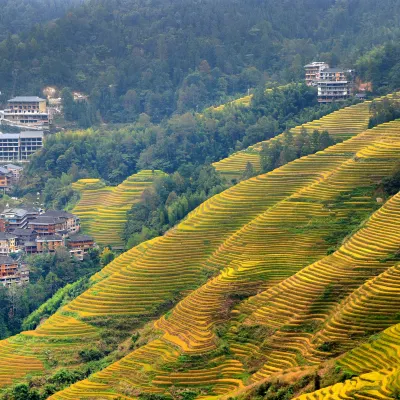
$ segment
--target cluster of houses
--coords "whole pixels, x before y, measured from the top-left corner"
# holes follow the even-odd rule
[[[80,223],[79,219],[76,215],[63,211],[51,210],[41,213],[35,208],[23,207],[25,208],[13,208],[5,209],[0,215],[0,283],[7,286],[15,283],[20,284],[29,281],[29,268],[10,255],[19,253],[32,254],[48,253],[55,252],[59,247],[63,247],[67,248],[71,255],[82,261],[89,250],[96,246],[92,237],[85,235],[79,234],[80,228]]]
[[[318,101],[321,103],[328,103],[345,100],[354,95],[356,90],[355,77],[355,71],[350,69],[330,68],[327,63],[318,61],[305,65],[305,80],[307,85],[312,86],[316,86],[318,90]],[[360,92],[355,95],[359,98],[365,98],[365,87],[361,87],[358,84],[358,89]]]

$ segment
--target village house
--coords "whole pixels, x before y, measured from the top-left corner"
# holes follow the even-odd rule
[[[5,164],[7,165],[3,165],[2,167],[7,170],[11,173],[11,182],[14,186],[18,182],[21,176],[23,169],[23,167],[13,164]]]
[[[62,210],[49,210],[44,213],[40,214],[38,210],[27,207],[22,208],[5,209],[0,216],[0,255],[7,255],[13,252],[23,251],[28,254],[51,252],[62,246],[66,247],[72,256],[74,256],[80,260],[83,260],[84,255],[88,253],[89,249],[95,247],[94,239],[86,235],[76,235],[80,229],[80,219],[75,215]]]
[[[36,246],[36,252],[38,253],[51,252],[49,253],[55,252],[57,248],[63,246],[64,242],[62,237],[58,235],[49,235],[40,237],[35,238]]]
[[[13,180],[13,176],[11,172],[7,169],[3,167],[0,167],[0,191],[4,193],[7,192],[11,188]]]
[[[8,208],[3,211],[0,215],[0,219],[4,221],[0,226],[6,227],[6,231],[11,232],[17,228],[26,228],[29,222],[35,218],[39,215],[39,211],[35,209],[31,208]]]
[[[29,270],[27,266],[18,262],[11,257],[4,255],[0,255],[0,283],[8,287],[14,284],[18,285],[29,282]]]
[[[0,255],[9,255],[10,253],[14,253],[18,250],[17,243],[17,237],[13,234],[2,232],[0,232]]]
[[[12,235],[16,237],[16,244],[17,250],[21,250],[26,251],[26,248],[27,244],[34,243],[37,234],[34,230],[27,228],[16,228],[15,230],[14,228]],[[35,246],[36,248],[36,244],[34,244]]]
[[[89,252],[89,250],[95,247],[95,243],[93,238],[87,235],[77,235],[70,237],[67,241],[67,246],[71,255],[74,256],[80,260],[83,260],[84,256]]]
[[[78,217],[70,213],[63,211],[50,210],[40,215],[28,223],[28,227],[36,232],[40,236],[59,234],[65,237],[71,234],[79,232],[80,226],[80,221]]]
[[[64,222],[63,229],[67,231],[69,234],[73,234],[79,232],[80,228],[80,220],[78,216],[62,210],[49,210],[45,212],[42,216],[46,216],[55,218],[56,219],[63,220]]]

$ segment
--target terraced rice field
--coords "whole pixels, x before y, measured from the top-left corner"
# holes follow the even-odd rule
[[[400,303],[400,270],[396,256],[399,247],[400,193],[383,203],[373,188],[384,178],[391,175],[400,158],[400,121],[393,121],[365,131],[323,151],[297,160],[269,173],[242,182],[208,200],[164,236],[152,240],[124,253],[92,278],[93,286],[61,309],[36,329],[0,342],[0,385],[5,386],[30,374],[37,375],[50,370],[49,355],[62,366],[73,367],[79,364],[78,352],[87,346],[99,343],[118,318],[133,321],[132,332],[142,327],[144,340],[126,356],[99,372],[51,396],[53,400],[76,399],[135,399],[141,394],[170,394],[175,390],[194,389],[200,399],[234,396],[252,385],[296,368],[316,369],[328,359],[343,355],[337,362],[361,376],[301,397],[309,399],[336,398],[388,398],[399,388],[398,311]],[[355,215],[365,218],[359,229],[340,241],[333,254],[327,255],[330,244],[326,237],[340,235],[346,222]],[[365,343],[370,336],[386,329],[376,340]],[[97,182],[79,182],[84,187]]]
[[[123,247],[123,243],[122,236],[125,223],[127,219],[127,213],[135,202],[139,201],[140,197],[145,189],[149,187],[153,184],[154,180],[163,175],[162,171],[156,171],[144,170],[128,178],[119,185],[115,187],[106,186],[98,179],[82,179],[72,184],[73,189],[79,191],[81,195],[81,199],[72,211],[72,212],[80,217],[82,226],[84,232],[94,237],[97,243],[103,245],[108,245],[116,247]]]
[[[378,338],[356,348],[345,355],[338,363],[361,376],[359,376],[341,383],[319,390],[310,394],[306,394],[296,398],[300,400],[347,399],[392,399],[400,389],[400,324],[396,324],[387,329],[380,334]]]
[[[365,102],[360,104],[354,105],[334,112],[317,120],[310,122],[294,128],[290,131],[294,134],[298,134],[304,128],[311,133],[316,129],[320,131],[327,130],[332,137],[336,139],[347,139],[362,132],[367,129],[370,116],[369,106],[370,102]],[[237,152],[226,158],[213,164],[216,169],[224,176],[229,179],[240,178],[244,171],[248,162],[252,163],[256,171],[260,171],[261,167],[259,154],[265,141],[256,144],[242,151]],[[269,140],[273,141],[281,136],[281,135]]]
[[[370,108],[372,101],[365,101],[365,102],[339,110],[325,116],[320,119],[309,122],[296,127],[290,130],[294,135],[299,134],[303,128],[310,132],[315,130],[326,131],[335,139],[346,140],[362,132],[367,129],[371,113]],[[242,151],[237,152],[228,157],[213,164],[217,171],[228,179],[237,179],[241,177],[249,161],[253,166],[256,171],[261,171],[260,158],[259,154],[262,149],[264,143],[270,142],[279,139],[282,135],[276,137],[266,141],[255,144]],[[399,92],[374,99],[374,102],[379,102],[385,99],[399,101]]]
[[[214,218],[221,212],[217,204],[223,200],[225,213],[229,199],[238,208],[242,197],[249,201],[253,183],[269,197],[262,209],[245,224],[243,211],[239,214],[240,226],[223,240],[207,258],[193,260],[199,246],[198,240],[190,262],[182,253],[179,258],[187,267],[189,262],[202,263],[205,268],[222,271],[217,276],[187,295],[168,316],[158,320],[154,326],[164,333],[161,337],[78,385],[85,387],[94,383],[106,383],[119,393],[124,393],[117,382],[124,381],[147,392],[163,392],[168,385],[191,387],[193,374],[168,372],[158,367],[160,358],[167,365],[179,359],[178,354],[209,354],[216,349],[218,342],[213,326],[224,321],[224,309],[230,294],[256,294],[232,312],[231,326],[228,335],[234,356],[222,356],[215,367],[199,370],[198,386],[213,386],[213,395],[222,395],[242,388],[244,384],[238,373],[249,356],[267,360],[249,380],[255,382],[276,372],[298,366],[298,353],[310,364],[317,364],[329,355],[319,349],[325,341],[324,330],[318,328],[318,322],[331,320],[338,312],[337,299],[343,298],[343,308],[348,295],[365,290],[371,279],[381,280],[391,271],[388,263],[382,263],[381,259],[393,252],[397,245],[395,240],[382,241],[374,257],[367,246],[364,255],[369,268],[363,267],[361,254],[357,254],[353,261],[348,253],[354,243],[374,241],[370,246],[379,246],[375,235],[385,230],[395,232],[391,224],[396,224],[393,215],[400,210],[400,199],[396,196],[371,218],[364,228],[332,255],[325,258],[327,246],[322,237],[336,228],[331,221],[354,209],[368,210],[371,206],[371,197],[352,196],[338,208],[328,205],[339,195],[361,186],[368,186],[390,173],[400,155],[400,122],[392,122],[373,129],[317,154],[298,160],[270,173],[242,183],[205,203],[168,235],[170,240],[182,230],[186,232],[186,237],[179,240],[180,246],[184,243],[188,245],[201,232],[203,240],[212,233],[200,229],[208,214]],[[235,337],[239,324],[234,318],[236,313],[247,318],[246,324],[264,325],[275,332],[263,344],[236,342]],[[86,293],[66,308],[82,315],[99,313],[93,306],[96,297]],[[158,246],[165,246],[164,238],[156,240],[145,254],[160,266],[161,259],[171,260],[171,256],[162,257]],[[340,276],[340,297],[332,288],[332,295],[321,302],[321,296],[328,285],[337,283]],[[229,374],[214,376],[212,371],[218,371],[238,360],[237,369]],[[105,297],[98,300],[106,307],[113,307],[113,312],[123,312],[113,296],[112,304],[104,304]],[[355,324],[350,336],[356,342],[355,331],[368,331],[368,326]],[[393,323],[393,319],[388,319],[375,326],[370,332],[384,328]],[[315,333],[304,332],[302,327],[315,322]],[[268,180],[281,190],[268,195]],[[68,398],[70,391],[66,390],[57,395],[55,399]],[[113,274],[109,282],[116,280],[121,283],[128,280]],[[132,374],[131,370],[152,371],[139,376]],[[218,225],[214,224],[212,234],[219,233]],[[285,185],[277,185],[280,178],[284,179]],[[343,339],[342,347],[346,350],[347,342]],[[85,307],[86,302],[92,307],[92,311]],[[137,306],[130,306],[130,311],[136,310]],[[106,279],[98,285],[106,285]],[[73,386],[71,390],[76,391],[78,386]]]
[[[222,112],[227,106],[230,107],[249,107],[253,96],[254,95],[250,94],[242,97],[227,103],[228,104],[222,104],[218,106],[212,107],[207,108],[205,111],[216,112]],[[271,88],[264,91],[267,93],[272,92],[274,89]],[[281,89],[285,87],[286,86],[279,86],[275,88],[276,89]]]

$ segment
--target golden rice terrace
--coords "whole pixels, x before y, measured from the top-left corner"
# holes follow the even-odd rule
[[[400,164],[400,119],[367,129],[370,115],[369,103],[362,103],[336,112],[304,126],[308,129],[327,130],[344,141],[324,150],[289,163],[271,172],[243,181],[206,201],[166,234],[129,250],[92,277],[92,287],[60,309],[37,328],[0,342],[0,390],[36,377],[47,377],[62,368],[77,369],[85,362],[79,355],[86,349],[108,349],[108,365],[84,379],[71,384],[50,396],[52,400],[98,399],[177,398],[190,394],[191,398],[206,399],[250,398],[284,393],[286,399],[316,400],[331,399],[383,400],[397,398],[400,388],[400,193],[390,197],[382,188],[382,181],[392,176]],[[117,241],[123,218],[123,204],[137,199],[144,187],[153,181],[150,171],[132,177],[116,188],[103,187],[94,181],[79,181],[75,186],[83,195],[75,210],[98,241]],[[215,164],[216,168],[228,177],[239,177],[249,160],[259,169],[260,143]],[[301,126],[292,130],[300,133]]]

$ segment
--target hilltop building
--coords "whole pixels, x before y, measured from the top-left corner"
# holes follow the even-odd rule
[[[312,62],[312,63],[305,65],[305,80],[307,85],[310,86],[314,85],[316,81],[320,80],[320,73],[323,69],[328,68],[330,68],[328,64],[324,62]]]
[[[320,78],[317,82],[318,92],[318,101],[321,103],[328,103],[336,101],[346,100],[353,95],[353,71],[336,68],[325,68],[320,73]]]
[[[22,132],[20,133],[0,133],[0,162],[8,162],[12,161],[17,162],[29,162],[30,156],[43,147],[44,133],[42,132]]]
[[[0,111],[0,122],[4,124],[22,127],[28,127],[32,129],[48,129],[51,122],[51,119],[47,109],[46,100],[35,96],[19,96],[8,100],[7,107],[6,109]]]
[[[330,68],[328,64],[323,62],[313,62],[305,66],[305,80],[307,85],[312,86],[316,86],[318,90],[318,102],[323,103],[327,103],[345,100],[353,95],[354,89],[354,72],[355,71],[337,68]]]

